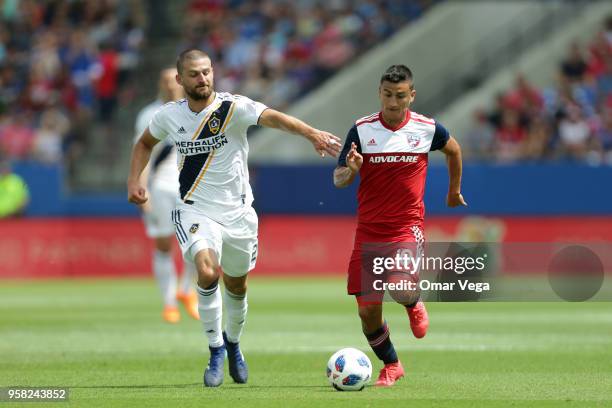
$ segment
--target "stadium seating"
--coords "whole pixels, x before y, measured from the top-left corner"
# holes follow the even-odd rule
[[[594,165],[605,163],[612,164],[612,66],[612,15],[589,43],[582,47],[577,41],[570,44],[564,57],[559,63],[555,78],[550,78],[551,87],[539,88],[531,85],[527,74],[518,74],[512,88],[499,93],[493,109],[486,111],[478,111],[474,113],[475,126],[467,136],[468,154],[480,160],[507,162],[517,161],[568,160],[584,162]]]
[[[16,160],[34,160],[51,164],[65,163],[73,176],[95,181],[99,166],[115,160],[118,152],[129,151],[129,141],[120,135],[131,135],[133,123],[124,117],[117,121],[117,107],[130,111],[154,95],[154,85],[139,89],[131,79],[134,68],[145,69],[148,78],[160,67],[138,66],[156,50],[155,44],[148,44],[144,53],[145,31],[149,32],[154,40],[161,35],[168,35],[164,42],[174,42],[177,53],[188,47],[199,47],[209,52],[215,62],[217,87],[226,91],[246,94],[271,106],[283,108],[375,44],[387,38],[399,28],[422,14],[434,1],[401,2],[392,0],[385,6],[375,2],[337,2],[316,4],[308,2],[265,2],[196,0],[157,5],[149,14],[145,13],[145,1],[139,0],[131,2],[17,2],[14,9],[7,5],[0,17],[0,153]],[[180,27],[177,37],[146,21],[164,13],[164,6],[173,25]],[[121,172],[106,172],[105,182],[117,185],[123,182]],[[121,169],[127,156],[121,153],[116,169]],[[77,157],[83,159],[79,164],[80,175],[73,168]],[[163,65],[174,62],[170,55]],[[97,169],[92,175],[87,166]]]
[[[177,50],[195,47],[203,49],[212,56],[217,76],[217,87],[229,92],[247,95],[270,106],[282,108],[315,87],[375,45],[386,39],[413,19],[417,18],[436,1],[389,1],[384,4],[372,1],[362,2],[347,1],[327,2],[275,2],[271,1],[255,2],[236,0],[229,2],[214,0],[191,0],[188,4],[182,38]]]
[[[144,2],[139,0],[130,2],[37,2],[33,1],[5,2],[0,18],[0,153],[15,159],[32,159],[51,164],[64,162],[68,165],[87,148],[92,123],[102,123],[110,129],[114,113],[119,105],[125,105],[133,98],[134,84],[130,81],[133,71],[137,67],[144,38]]]

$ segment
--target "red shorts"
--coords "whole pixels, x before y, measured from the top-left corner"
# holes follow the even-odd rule
[[[422,225],[411,225],[399,231],[397,229],[383,235],[365,225],[360,224],[357,227],[354,245],[348,269],[347,291],[349,295],[355,295],[359,304],[380,304],[384,295],[384,291],[376,291],[371,283],[378,277],[368,262],[373,253],[377,256],[390,256],[400,248],[415,246],[422,250],[424,243],[424,237]]]

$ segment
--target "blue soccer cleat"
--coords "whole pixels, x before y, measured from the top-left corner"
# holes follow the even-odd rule
[[[239,343],[233,343],[228,340],[225,331],[223,337],[227,351],[229,363],[229,373],[232,378],[236,383],[243,384],[247,382],[248,378],[248,367],[243,355],[240,350]]]
[[[216,387],[220,386],[223,382],[224,376],[224,362],[226,354],[226,349],[225,345],[218,347],[209,347],[210,351],[210,359],[207,367],[204,373],[204,385],[208,387]]]

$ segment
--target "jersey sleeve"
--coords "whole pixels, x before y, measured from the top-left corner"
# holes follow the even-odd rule
[[[356,146],[357,152],[361,154],[362,152],[359,136],[356,125],[353,125],[349,131],[346,138],[343,148],[339,156],[338,161],[338,166],[347,167],[346,158],[348,154],[351,149],[351,144],[355,142]]]
[[[448,141],[450,137],[448,130],[444,126],[437,122],[435,124],[435,130],[430,150],[431,151],[442,149]]]
[[[236,118],[243,126],[248,127],[252,125],[257,125],[259,118],[265,109],[269,108],[265,104],[255,101],[254,101],[247,97],[239,95],[236,95],[235,102],[235,112]]]
[[[165,140],[169,133],[165,122],[166,110],[162,107],[157,110],[151,119],[148,125],[149,130],[153,137],[160,140]]]

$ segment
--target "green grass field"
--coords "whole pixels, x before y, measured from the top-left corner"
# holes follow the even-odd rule
[[[470,407],[531,406],[554,407],[612,407],[612,303],[428,303],[431,325],[427,337],[418,341],[411,336],[406,315],[398,305],[386,304],[386,314],[394,342],[408,375],[394,387],[383,390],[368,386],[363,392],[336,392],[326,383],[325,368],[328,357],[339,348],[351,346],[367,351],[374,364],[374,377],[381,366],[362,337],[353,299],[345,295],[343,279],[288,279],[252,278],[250,288],[250,311],[241,345],[250,366],[249,385],[234,385],[226,373],[226,383],[217,389],[202,388],[202,372],[209,355],[200,324],[184,315],[180,324],[172,326],[161,322],[159,296],[153,280],[1,281],[0,287],[0,385],[59,386],[70,387],[70,406],[189,407],[315,407],[343,406]],[[63,403],[46,403],[51,406],[67,405]]]

